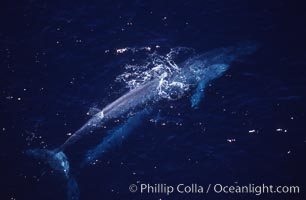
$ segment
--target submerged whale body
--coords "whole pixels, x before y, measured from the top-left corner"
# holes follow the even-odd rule
[[[68,182],[68,198],[71,198],[71,192],[74,199],[77,199],[78,190],[76,191],[77,185],[70,173],[69,164],[68,160],[64,152],[68,147],[92,132],[98,129],[105,123],[112,119],[122,116],[129,112],[137,113],[143,109],[145,105],[149,103],[153,104],[164,98],[171,99],[176,99],[180,98],[189,91],[194,91],[190,99],[192,108],[198,108],[200,102],[204,95],[203,91],[208,82],[221,76],[230,66],[230,64],[238,58],[251,54],[256,50],[256,45],[252,44],[245,44],[236,46],[216,49],[202,54],[196,55],[187,59],[178,65],[172,62],[168,62],[169,65],[159,65],[151,69],[143,74],[148,74],[153,73],[149,77],[126,93],[108,105],[103,109],[97,113],[65,141],[64,143],[54,150],[46,150],[36,149],[27,151],[27,154],[44,161],[53,169],[63,172],[67,178]],[[131,132],[131,129],[127,128],[131,123],[140,122],[140,118],[144,117],[144,111],[139,116],[127,121],[123,128],[129,131],[124,132],[116,130],[111,132],[112,136],[106,137],[104,141],[94,149],[90,151],[88,159],[100,155],[98,151],[103,151],[110,148],[119,138]],[[155,70],[159,70],[157,74]]]

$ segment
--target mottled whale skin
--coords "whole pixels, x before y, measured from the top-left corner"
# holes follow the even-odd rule
[[[208,82],[220,76],[229,68],[230,64],[238,58],[251,54],[257,49],[257,44],[248,42],[240,45],[215,49],[211,51],[191,57],[179,64],[180,70],[170,76],[169,81],[174,84],[184,82],[191,86],[190,89],[195,88],[194,93],[191,97],[191,103],[192,107],[196,108],[203,96],[203,91],[207,82]],[[31,152],[37,157],[41,154],[44,159],[50,155],[54,154],[54,161],[59,160],[58,158],[64,157],[62,153],[68,147],[86,135],[100,128],[105,123],[110,120],[121,116],[145,104],[153,98],[155,103],[161,98],[159,87],[161,83],[160,78],[155,78],[129,91],[108,105],[90,119],[64,142],[61,146],[53,150],[44,150],[49,152],[44,155],[41,150],[40,153]],[[61,163],[56,166],[68,166]],[[185,80],[181,80],[183,76]]]
[[[56,151],[61,152],[59,151],[64,151],[66,147],[74,143],[82,137],[87,134],[99,128],[106,122],[111,119],[121,116],[133,109],[144,104],[153,98],[156,97],[157,89],[159,82],[157,79],[149,81],[145,84],[134,89],[125,94],[113,102],[108,105],[102,110],[96,114],[86,123],[78,130],[65,141]]]
[[[64,174],[67,180],[68,198],[78,199],[78,186],[76,181],[71,174],[68,159],[64,152],[67,148],[88,134],[100,128],[105,123],[110,120],[124,115],[125,114],[138,108],[140,110],[148,101],[156,102],[162,98],[160,88],[162,79],[155,78],[131,90],[109,104],[90,119],[64,142],[61,146],[53,150],[37,149],[28,150],[27,154],[33,157],[41,160],[48,164],[51,168]],[[183,82],[188,84],[191,87],[187,90],[194,90],[194,92],[190,99],[191,105],[193,108],[197,108],[203,96],[203,91],[207,83],[220,76],[228,69],[231,63],[239,58],[253,53],[257,48],[257,44],[251,43],[247,43],[241,45],[216,49],[190,58],[179,64],[180,70],[168,77],[173,87]],[[121,131],[118,135],[114,135],[111,137],[107,137],[106,141],[101,143],[97,149],[106,149],[115,142],[117,138],[125,135]],[[130,118],[131,124],[133,121],[140,121],[136,118],[134,119]],[[141,117],[144,115],[140,115],[137,117]],[[129,128],[123,127],[127,130]]]

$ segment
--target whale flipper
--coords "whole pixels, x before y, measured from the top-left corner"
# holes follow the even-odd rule
[[[218,77],[219,77],[228,69],[229,65],[230,64],[225,64],[219,63],[221,64],[213,64],[208,68],[203,69],[205,75],[199,82],[197,88],[196,88],[194,93],[191,97],[190,101],[191,103],[191,107],[196,109],[198,108],[200,103],[204,96],[204,90],[207,83]]]
[[[204,97],[204,91],[206,83],[206,81],[201,81],[195,90],[195,91],[191,97],[190,101],[191,105],[192,108],[196,109],[198,108],[201,101]]]

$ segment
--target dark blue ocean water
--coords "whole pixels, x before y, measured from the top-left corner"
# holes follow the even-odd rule
[[[256,199],[256,194],[217,194],[212,191],[208,194],[144,194],[129,192],[129,185],[142,183],[175,185],[196,183],[205,187],[210,184],[235,185],[261,184],[276,185],[296,185],[300,187],[300,194],[262,194],[259,199],[304,199],[306,192],[306,126],[305,122],[306,62],[306,39],[305,6],[293,1],[244,1],[238,0],[216,1],[86,1],[2,1],[0,8],[0,80],[1,84],[0,157],[1,170],[0,183],[1,199],[67,199],[66,179],[46,165],[25,155],[26,149],[39,148],[54,149],[60,145],[76,130],[91,117],[85,114],[93,107],[102,108],[128,90],[122,84],[115,82],[116,77],[124,72],[126,63],[141,63],[145,54],[132,52],[116,53],[119,49],[149,47],[164,56],[171,48],[180,46],[192,48],[198,53],[247,41],[256,41],[260,46],[255,53],[242,60],[237,60],[224,75],[211,83],[205,90],[205,96],[198,109],[192,109],[187,97],[174,101],[164,101],[152,106],[152,113],[134,128],[130,136],[93,164],[79,168],[88,149],[103,138],[104,128],[93,138],[86,138],[81,143],[68,149],[66,153],[70,161],[72,171],[79,185],[80,199],[120,199]],[[158,118],[156,122],[149,121]]]

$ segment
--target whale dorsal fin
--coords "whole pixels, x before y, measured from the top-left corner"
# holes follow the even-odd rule
[[[92,116],[96,115],[98,113],[102,111],[98,108],[96,107],[92,107],[90,108],[89,108],[88,112],[85,114]]]

